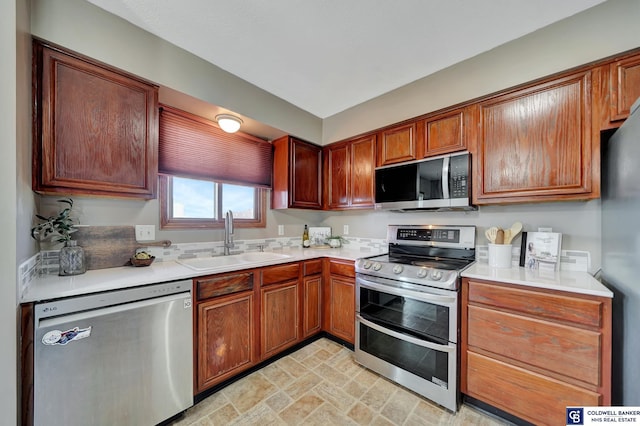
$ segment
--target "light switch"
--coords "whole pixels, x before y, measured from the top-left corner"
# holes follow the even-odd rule
[[[280,236],[284,235],[284,225],[278,225],[278,235]]]
[[[135,225],[136,241],[148,241],[155,240],[155,225]]]
[[[348,235],[349,233],[349,225],[343,225],[343,235]]]

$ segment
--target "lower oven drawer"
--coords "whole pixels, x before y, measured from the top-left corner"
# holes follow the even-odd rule
[[[390,330],[364,319],[358,315],[356,321],[356,336],[355,355],[356,361],[368,368],[379,373],[453,411],[457,409],[458,392],[457,377],[457,344],[449,342],[445,345],[430,342]]]
[[[533,423],[543,425],[547,424],[554,425],[565,424],[565,409],[569,406],[599,406],[601,401],[599,394],[535,373],[520,368],[473,352],[467,352],[467,365],[466,378],[467,388],[465,393]]]

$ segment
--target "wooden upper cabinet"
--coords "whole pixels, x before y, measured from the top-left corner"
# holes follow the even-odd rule
[[[320,147],[289,136],[285,136],[274,141],[273,182],[271,208],[276,209],[294,208],[313,209],[322,209],[322,151]]]
[[[610,65],[611,103],[611,121],[624,120],[629,116],[631,106],[640,96],[640,54],[614,62]]]
[[[464,131],[466,126],[466,109],[451,111],[421,120],[418,124],[419,156],[422,158],[463,150],[466,148],[466,143]]]
[[[330,145],[325,148],[326,209],[347,209],[372,208],[374,204],[374,176],[376,149],[376,134],[345,142]]]
[[[327,195],[326,200],[328,209],[337,209],[349,206],[349,175],[350,147],[348,143],[341,143],[339,144],[331,145],[325,148],[326,167],[327,171],[325,175],[327,181],[326,188]]]
[[[158,86],[83,56],[34,39],[33,46],[33,103],[34,107],[33,156],[33,189],[40,193],[57,193],[141,198],[146,199],[155,198],[157,182],[158,120]]]
[[[381,166],[414,160],[418,158],[416,142],[417,126],[416,122],[401,125],[381,131],[378,135],[377,154],[377,166]]]
[[[480,204],[598,198],[600,194],[599,174],[591,169],[599,170],[599,140],[592,139],[591,114],[591,71],[588,70],[552,80],[492,98],[479,103],[479,124],[475,160],[475,190],[473,194],[474,204]]]

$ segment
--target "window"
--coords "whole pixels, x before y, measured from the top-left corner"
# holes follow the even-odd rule
[[[220,228],[224,226],[224,215],[229,210],[233,211],[234,223],[237,227],[265,227],[265,196],[266,190],[248,186],[173,176],[163,175],[160,178],[161,228]]]
[[[223,131],[213,121],[164,105],[160,109],[158,164],[160,179],[161,228],[223,228],[225,211],[233,211],[235,224],[239,227],[266,227],[266,192],[271,186],[273,147],[269,142],[241,132],[230,134]]]

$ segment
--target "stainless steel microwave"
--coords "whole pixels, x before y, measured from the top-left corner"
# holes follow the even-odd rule
[[[472,210],[476,208],[471,205],[471,158],[468,152],[444,155],[407,163],[380,167],[375,169],[375,208],[382,210],[408,211],[415,210]]]

